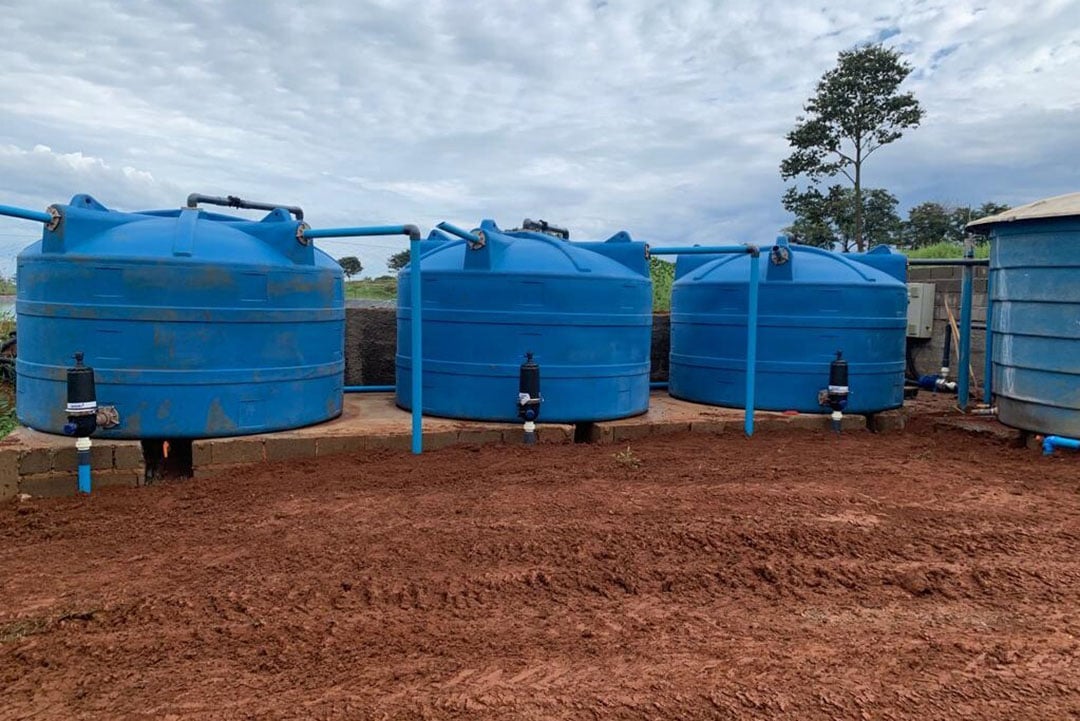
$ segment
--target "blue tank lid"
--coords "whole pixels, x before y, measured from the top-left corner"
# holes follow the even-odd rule
[[[768,260],[761,263],[760,277],[763,282],[792,282],[800,284],[861,285],[871,283],[886,286],[895,286],[904,282],[888,272],[861,261],[858,257],[845,255],[810,246],[791,244],[785,236],[780,236],[774,245],[762,254]],[[746,254],[717,256],[703,255],[679,256],[676,265],[676,281],[714,283],[747,283],[750,259]]]
[[[634,241],[624,230],[601,242],[573,242],[544,233],[525,230],[504,231],[492,220],[486,219],[472,232],[480,238],[480,243],[459,240],[433,230],[422,244],[421,250],[424,273],[444,271],[489,271],[501,273],[526,273],[534,275],[568,275],[589,274],[593,277],[618,277],[637,276],[648,280],[649,270],[644,243]]]
[[[26,248],[25,254],[92,256],[96,258],[121,257],[132,260],[159,260],[172,257],[176,263],[190,257],[201,263],[315,266],[317,257],[313,245],[299,237],[300,222],[294,220],[285,209],[275,209],[258,221],[191,208],[128,212],[111,210],[88,195],[80,194],[73,197],[68,205],[58,206],[63,219],[55,230],[45,229],[40,243]]]

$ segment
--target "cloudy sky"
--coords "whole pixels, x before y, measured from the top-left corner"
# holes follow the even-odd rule
[[[838,52],[872,40],[903,50],[916,69],[907,84],[927,110],[923,125],[874,155],[866,167],[867,185],[887,188],[900,198],[902,210],[927,199],[963,205],[991,200],[1013,204],[1080,190],[1080,0],[897,0],[892,2],[771,0],[345,0],[294,2],[111,2],[103,0],[0,0],[6,27],[0,49],[0,202],[40,209],[86,191],[110,207],[128,210],[179,206],[188,193],[228,194],[303,206],[312,226],[414,222],[426,230],[443,218],[472,228],[487,216],[510,228],[526,216],[568,225],[579,240],[624,230],[653,243],[767,241],[790,220],[778,202],[783,188],[777,167],[788,150],[784,137],[822,73],[834,66]],[[331,255],[358,254],[369,273],[382,273],[384,258],[405,243],[389,239],[360,244],[324,242]],[[11,274],[18,250],[41,232],[35,224],[0,220],[0,272]]]

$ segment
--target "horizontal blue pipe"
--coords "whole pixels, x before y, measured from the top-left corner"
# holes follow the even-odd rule
[[[418,236],[419,232],[416,226],[404,225],[389,226],[351,227],[316,229],[305,229],[302,234],[307,239],[377,236],[400,235]]]
[[[48,224],[52,222],[53,217],[50,213],[20,208],[12,206],[0,205],[0,215],[22,219],[35,221]]]
[[[1080,440],[1057,436],[1047,436],[1043,442],[1043,451],[1044,455],[1052,455],[1053,451],[1055,447],[1066,448],[1080,450]]]
[[[345,386],[342,390],[346,393],[357,393],[380,392],[392,392],[396,390],[395,385],[359,385],[357,386]]]
[[[466,240],[476,243],[480,242],[480,238],[473,233],[462,229],[447,222],[441,222],[435,227],[460,238]]]
[[[663,382],[650,382],[650,389],[660,389],[667,390],[669,383],[665,381]]]
[[[730,245],[725,246],[655,247],[650,246],[649,251],[650,255],[679,255],[686,254],[690,255],[701,254],[732,254],[755,253],[759,250],[754,246],[750,245]]]

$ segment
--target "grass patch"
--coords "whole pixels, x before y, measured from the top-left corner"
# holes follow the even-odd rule
[[[378,278],[349,281],[345,283],[345,299],[386,300],[397,300],[397,278],[393,276],[383,276]]]
[[[656,257],[649,258],[650,266],[650,272],[653,284],[653,311],[670,312],[671,293],[675,272],[675,264]]]
[[[920,259],[938,259],[959,258],[963,257],[963,246],[958,243],[941,242],[936,244],[912,250],[902,250],[909,258]],[[974,249],[976,258],[989,258],[989,243],[978,243]]]

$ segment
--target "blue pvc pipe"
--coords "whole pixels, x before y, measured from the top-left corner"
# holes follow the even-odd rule
[[[395,385],[360,385],[358,386],[346,386],[342,389],[344,393],[363,393],[386,392],[392,392],[396,390]]]
[[[421,262],[418,233],[410,242],[410,284],[411,352],[412,448],[412,454],[422,454],[422,357]]]
[[[0,215],[12,217],[20,219],[36,221],[47,224],[52,222],[53,217],[50,213],[20,208],[12,206],[0,205]]]
[[[1047,436],[1043,442],[1043,451],[1044,455],[1052,455],[1053,451],[1055,447],[1067,448],[1075,450],[1080,450],[1080,440],[1057,436]]]
[[[656,389],[665,390],[668,388],[669,383],[665,381],[663,382],[650,382],[649,386],[651,390],[652,389]]]
[[[88,459],[86,463],[80,462],[78,466],[78,489],[79,493],[87,494],[91,493],[91,467]],[[89,456],[89,452],[85,452],[85,455]],[[84,452],[79,453],[80,457]]]
[[[435,227],[460,238],[466,240],[476,243],[480,242],[480,238],[475,234],[469,231],[464,230],[447,222],[441,222]]]
[[[961,411],[967,411],[970,399],[970,340],[972,305],[972,294],[973,270],[971,266],[963,266],[962,273],[961,298],[958,358],[958,401]]]
[[[987,269],[986,304],[984,379],[983,385],[984,397],[984,402],[987,406],[992,405],[993,390],[992,385],[993,359],[992,328],[992,313],[993,309],[991,271]]]
[[[411,235],[415,227],[403,225],[390,226],[351,227],[315,229],[308,228],[303,231],[304,238],[311,239],[349,237],[362,237],[396,235]]]
[[[747,352],[744,430],[747,436],[752,436],[754,429],[754,415],[758,318],[758,308],[760,273],[760,255],[755,252],[750,255],[750,273],[747,326]]]

